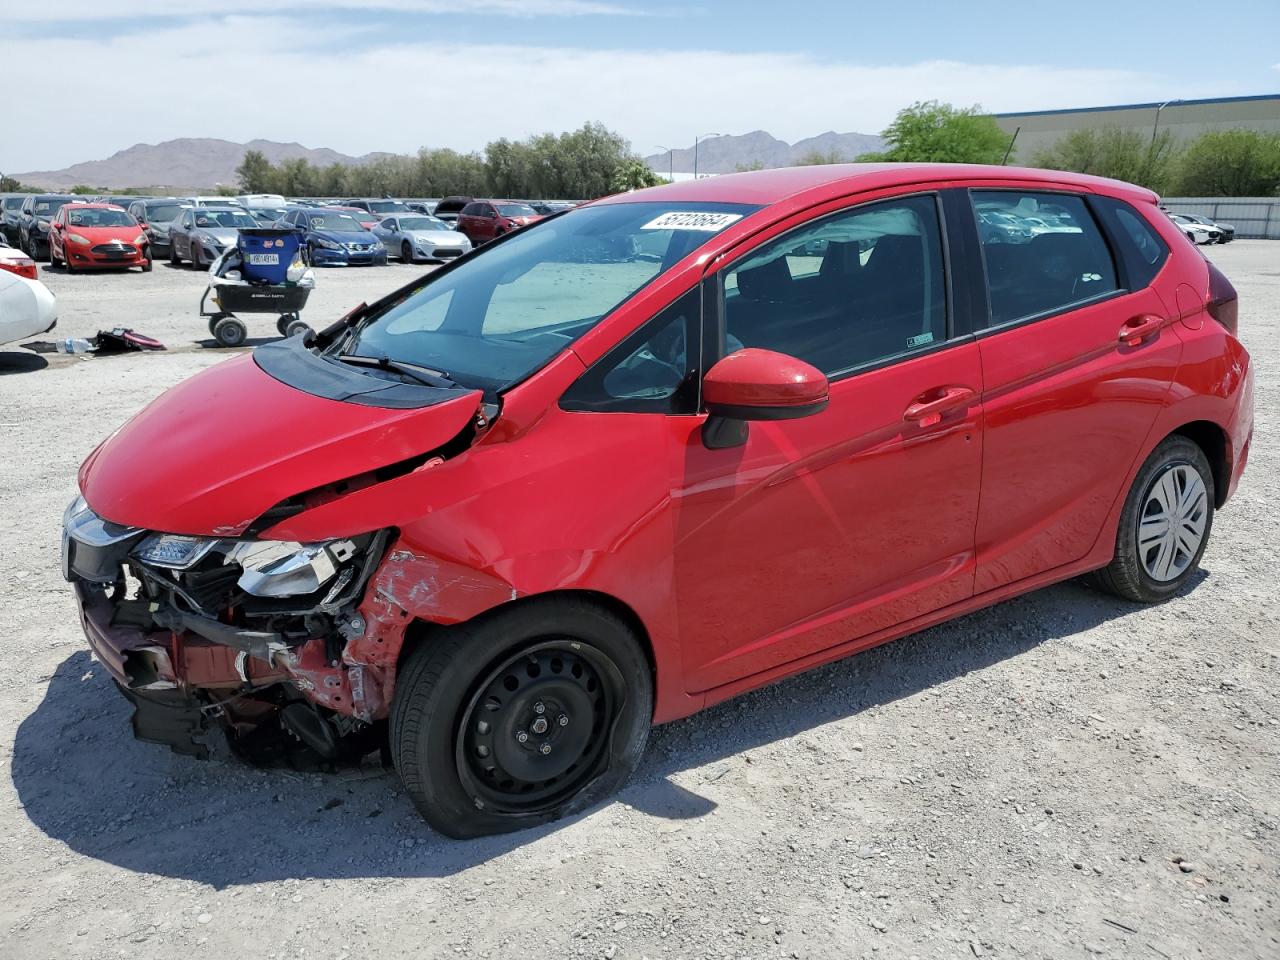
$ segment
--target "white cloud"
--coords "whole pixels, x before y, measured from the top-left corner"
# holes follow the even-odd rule
[[[410,152],[423,145],[478,149],[491,139],[570,129],[595,119],[627,136],[641,155],[656,152],[656,144],[684,145],[706,130],[740,134],[761,128],[790,141],[828,130],[878,132],[901,107],[915,100],[938,99],[1002,112],[1240,93],[1229,80],[1196,81],[1135,70],[982,65],[939,60],[893,66],[862,66],[791,54],[583,49],[413,42],[359,49],[364,37],[349,37],[340,54],[311,51],[334,40],[332,28],[289,17],[222,17],[204,22],[100,39],[33,39],[6,47],[7,75],[40,78],[39,86],[6,100],[5,129],[25,132],[0,144],[0,171],[55,169],[82,160],[99,159],[132,144],[186,136],[291,141],[358,154],[378,150]],[[104,109],[102,98],[85,96],[85,75],[101,80],[114,72],[147,90],[123,109]],[[243,78],[260,78],[287,91],[258,98],[244,91]],[[88,74],[76,69],[47,70],[48,63],[93,65]]]
[[[602,0],[306,0],[307,11],[390,12],[425,14],[490,14],[526,18],[541,16],[567,17],[589,15],[642,15],[645,11]],[[134,0],[121,4],[104,3],[100,0],[57,0],[44,4],[14,1],[12,9],[4,11],[6,21],[45,22],[91,21],[158,18],[192,19],[194,15],[190,6],[177,0]],[[251,13],[262,14],[297,11],[299,0],[217,0],[216,7],[219,14]]]

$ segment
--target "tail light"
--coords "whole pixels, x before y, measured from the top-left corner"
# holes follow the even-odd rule
[[[35,261],[25,256],[13,259],[0,259],[0,269],[14,273],[24,278],[34,280],[38,279],[37,266]]]
[[[1213,263],[1209,261],[1209,285],[1206,309],[1212,317],[1232,335],[1236,335],[1238,328],[1238,297],[1237,292],[1229,280]]]

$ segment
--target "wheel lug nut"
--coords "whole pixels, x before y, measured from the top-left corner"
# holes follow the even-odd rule
[[[536,702],[533,707],[535,714],[541,715],[545,713],[545,705],[541,702]]]
[[[552,748],[550,744],[544,742],[539,749],[542,754],[546,755],[550,753]]]
[[[569,721],[568,715],[561,714],[558,718],[558,724],[563,727],[568,725]]]
[[[529,737],[528,733],[523,730],[519,730],[516,734],[516,738],[518,742],[523,743],[527,741]]]

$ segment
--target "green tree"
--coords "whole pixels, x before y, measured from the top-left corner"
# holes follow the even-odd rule
[[[1050,148],[1035,155],[1031,162],[1033,166],[1103,176],[1139,184],[1162,193],[1168,184],[1176,153],[1172,135],[1169,131],[1162,132],[1153,140],[1145,132],[1114,127],[1077,129],[1063,137]]]
[[[616,192],[623,192],[655,186],[666,181],[660,177],[641,159],[633,157],[625,160],[615,169],[611,182],[611,188]]]
[[[962,109],[938,101],[916,102],[899,112],[896,118],[882,133],[888,148],[883,152],[860,155],[857,160],[864,161],[979,163],[1000,163],[1008,144],[1008,138],[991,117],[982,113],[980,105]]]
[[[89,196],[108,193],[109,191],[105,188],[96,187],[88,185],[81,185],[72,186],[68,192],[75,195]]]
[[[1178,162],[1173,180],[1175,193],[1182,196],[1270,196],[1280,194],[1280,134],[1269,134],[1243,129],[1234,129],[1203,134],[1189,145]]]
[[[837,154],[834,150],[824,153],[816,149],[807,153],[798,160],[797,165],[822,165],[837,164],[847,162],[846,159]]]
[[[261,151],[247,149],[236,171],[238,181],[246,193],[266,193],[275,192],[273,180],[274,170],[271,164]]]
[[[20,181],[13,177],[6,175],[0,174],[0,192],[22,192],[22,185]]]

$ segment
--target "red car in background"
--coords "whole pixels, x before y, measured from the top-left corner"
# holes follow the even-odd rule
[[[80,269],[104,267],[125,269],[136,266],[148,273],[153,267],[148,237],[136,219],[121,207],[104,203],[70,203],[61,207],[53,217],[49,232],[50,261],[52,265],[63,265],[69,273]]]
[[[611,795],[638,764],[651,725],[686,716],[735,695],[1048,584],[1085,574],[1125,601],[1155,602],[1192,588],[1215,515],[1234,492],[1247,462],[1254,422],[1252,361],[1237,337],[1237,293],[1139,187],[1083,175],[997,166],[867,164],[799,167],[716,177],[612,196],[524,229],[482,255],[462,258],[345,317],[317,336],[270,342],[179,384],[109,436],[86,460],[64,522],[64,565],[90,646],[132,702],[136,735],[199,755],[219,730],[246,756],[306,748],[329,760],[386,746],[415,805],[434,828],[461,838],[553,821]],[[983,215],[1054,224],[1052,231],[982,231]]]
[[[475,247],[518,228],[540,220],[542,216],[527,203],[499,200],[478,200],[470,203],[460,211],[455,229],[467,236]]]
[[[326,211],[335,211],[347,214],[354,218],[366,230],[372,230],[380,221],[378,216],[363,208],[346,206],[331,206],[320,208]]]

